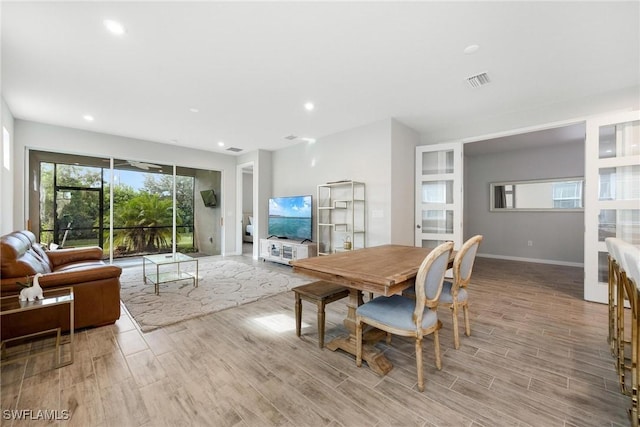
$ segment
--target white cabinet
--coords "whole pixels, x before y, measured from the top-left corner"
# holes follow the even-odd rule
[[[271,261],[285,264],[289,264],[289,261],[303,259],[317,255],[317,248],[316,244],[311,242],[305,243],[299,243],[293,242],[287,239],[260,239],[260,256],[265,261]]]
[[[340,181],[318,185],[317,194],[317,228],[316,239],[318,243],[318,255],[327,255],[337,252],[365,248],[365,220],[366,216],[365,195],[365,183],[353,181]]]

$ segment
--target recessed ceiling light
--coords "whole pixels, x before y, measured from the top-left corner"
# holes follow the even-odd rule
[[[475,44],[473,44],[468,46],[462,51],[466,54],[471,54],[476,53],[479,49],[480,48],[479,45]]]
[[[305,137],[301,137],[300,139],[309,143],[310,144],[312,144],[316,142],[316,140],[315,138]]]
[[[609,149],[605,151],[607,152],[605,153],[611,153],[614,151],[610,149]]]
[[[311,102],[307,102],[304,104],[304,108],[308,111],[310,111],[314,110],[315,107],[313,103]]]
[[[189,111],[193,113],[198,113],[199,111],[199,109],[195,108],[189,108]]]
[[[94,121],[94,117],[92,115],[86,114],[82,116],[85,121],[92,122]]]
[[[179,142],[178,139],[177,139],[173,138],[175,139],[170,139],[169,142],[175,144],[177,144]]]
[[[112,33],[116,35],[121,35],[125,34],[126,30],[124,26],[120,23],[116,21],[107,19],[103,21],[103,22],[106,28]]]
[[[219,141],[218,144],[218,146],[222,147],[226,144],[222,141]]]

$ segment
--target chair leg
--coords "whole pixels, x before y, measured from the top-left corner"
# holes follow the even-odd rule
[[[438,370],[442,370],[442,362],[441,360],[440,349],[438,329],[433,332],[434,343],[435,357],[436,366]]]
[[[468,303],[465,303],[463,307],[464,318],[465,324],[465,332],[466,336],[471,336],[471,331],[469,315],[469,310]]]
[[[418,390],[422,392],[424,391],[423,365],[422,360],[422,342],[421,338],[416,338],[415,346],[416,360],[417,369],[418,385]]]
[[[359,367],[362,365],[362,347],[363,323],[357,319],[356,320],[356,366]]]
[[[295,305],[296,327],[296,334],[299,338],[301,335],[301,312],[302,308],[301,303],[301,299],[298,293],[295,293]]]
[[[458,349],[460,345],[459,341],[459,337],[457,309],[457,305],[455,303],[450,306],[450,307],[452,314],[452,325],[453,333],[454,349]]]
[[[317,316],[318,328],[319,338],[318,336],[319,347],[322,349],[324,346],[325,324],[325,305],[323,301],[319,301],[318,304]]]

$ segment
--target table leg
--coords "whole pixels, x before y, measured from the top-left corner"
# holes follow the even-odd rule
[[[198,266],[198,261],[196,258],[195,262],[196,266],[195,283],[195,287],[198,287],[198,273],[199,275]]]
[[[333,351],[340,349],[355,356],[356,352],[355,315],[357,307],[363,303],[362,294],[361,290],[350,289],[349,299],[347,304],[348,310],[347,316],[343,323],[349,333],[348,336],[339,337],[326,344],[326,348]],[[362,357],[373,371],[380,375],[386,375],[393,367],[391,363],[380,350],[376,349],[373,344],[386,336],[386,332],[375,329],[370,329],[363,334],[363,344]]]

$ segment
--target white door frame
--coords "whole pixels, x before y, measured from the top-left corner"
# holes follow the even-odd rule
[[[585,188],[591,191],[585,191],[585,236],[584,259],[585,268],[584,293],[585,300],[603,303],[608,303],[608,284],[599,281],[599,270],[601,266],[599,253],[607,253],[606,243],[599,238],[599,215],[601,210],[606,209],[620,210],[629,209],[639,209],[639,200],[599,200],[600,168],[609,168],[640,165],[640,155],[608,158],[600,158],[599,152],[600,134],[600,128],[604,126],[635,121],[640,121],[640,110],[621,113],[614,113],[600,116],[587,120],[587,125],[585,155],[586,159],[585,168]]]
[[[423,246],[423,241],[453,241],[456,247],[460,247],[462,243],[463,205],[463,161],[462,142],[451,142],[437,144],[417,146],[416,150],[415,195],[415,235],[414,244],[419,247]],[[427,181],[452,181],[452,203],[448,204],[436,203],[431,204],[422,202],[423,183]],[[453,211],[453,233],[442,232],[438,233],[424,232],[423,212],[426,208],[435,211],[444,209],[446,219],[446,211]],[[448,152],[453,151],[453,159],[452,172],[442,172],[435,174],[423,174],[423,153],[432,152]]]
[[[236,165],[236,211],[238,218],[236,222],[236,249],[236,255],[242,255],[243,239],[244,230],[242,221],[243,217],[243,194],[244,190],[243,185],[243,169],[251,165],[254,168],[252,180],[253,194],[252,202],[254,213],[252,255],[253,259],[258,259],[259,253],[259,239],[257,238],[259,229],[259,219],[257,215],[255,215],[257,188],[256,184],[255,161],[251,161]]]

